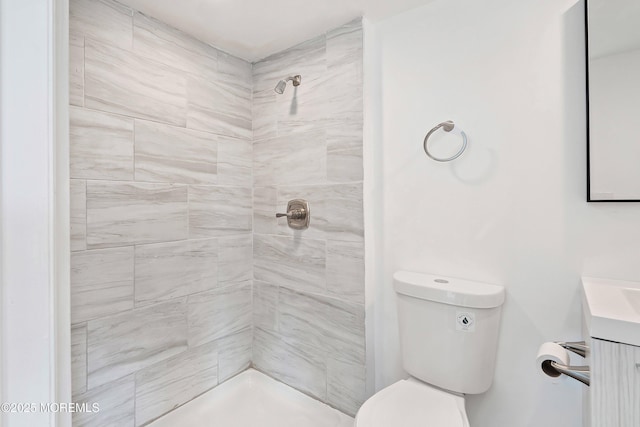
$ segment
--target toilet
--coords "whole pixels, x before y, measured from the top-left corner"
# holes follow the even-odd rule
[[[356,415],[355,427],[470,427],[465,408],[464,394],[481,394],[488,390],[493,380],[502,305],[504,301],[504,288],[500,286],[460,279],[403,271],[394,273],[394,288],[397,294],[397,301],[400,338],[403,366],[410,378],[399,381],[379,391],[365,402]]]

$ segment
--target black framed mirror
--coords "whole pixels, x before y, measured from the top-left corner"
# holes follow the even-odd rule
[[[640,202],[640,0],[585,0],[586,32],[587,103],[587,201],[592,202]]]

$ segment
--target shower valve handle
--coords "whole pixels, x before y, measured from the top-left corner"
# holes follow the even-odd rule
[[[306,217],[306,210],[304,209],[293,209],[286,213],[276,213],[276,218],[285,217],[293,219],[305,219]]]

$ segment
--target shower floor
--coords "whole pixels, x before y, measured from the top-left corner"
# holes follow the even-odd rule
[[[200,427],[347,427],[352,427],[354,422],[352,418],[277,381],[253,369],[249,369],[210,391],[151,423],[147,427],[175,427],[179,426]]]

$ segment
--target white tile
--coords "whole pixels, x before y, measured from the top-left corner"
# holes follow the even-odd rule
[[[218,50],[190,36],[155,19],[135,11],[133,19],[133,50],[139,54],[194,75],[215,77],[218,66]]]
[[[254,279],[281,286],[286,286],[296,289],[304,289],[319,292],[324,291],[326,286],[326,244],[323,240],[299,239],[293,237],[264,235],[254,235]]]
[[[188,219],[187,214],[187,187],[181,185],[88,181],[87,186],[87,247],[92,248],[149,243],[186,239]]]
[[[134,140],[133,119],[106,113],[79,108],[70,107],[70,174],[72,178],[97,179],[133,180]]]
[[[244,282],[202,293],[189,296],[188,301],[188,341],[190,346],[200,345],[229,335],[238,332],[251,326],[252,322],[251,309],[251,282]]]
[[[86,181],[71,179],[70,182],[70,246],[72,251],[86,250]]]
[[[199,183],[215,184],[217,180],[218,144],[217,137],[212,134],[148,121],[136,120],[135,129],[135,180],[140,181],[186,183],[190,184]]]
[[[225,185],[251,186],[253,182],[252,175],[252,153],[253,145],[251,141],[227,137],[220,137],[218,141],[218,184]]]
[[[189,238],[201,238],[246,233],[251,231],[252,223],[252,211],[251,207],[252,193],[251,188],[219,186],[189,186]]]
[[[217,286],[218,266],[218,241],[214,239],[205,239],[135,246],[135,300],[136,306],[173,298],[180,297],[212,289]]]
[[[278,296],[279,290],[277,286],[256,280],[253,284],[253,321],[254,327],[260,328],[266,331],[278,331]]]
[[[363,180],[363,130],[361,124],[356,121],[342,125],[332,126],[327,129],[327,179],[331,182],[359,182]]]
[[[84,41],[82,38],[82,45],[78,46],[70,43],[69,50],[69,101],[70,105],[80,106],[84,106]]]
[[[252,347],[253,335],[252,330],[250,327],[239,332],[220,339],[216,341],[218,352],[219,361],[218,368],[219,382],[223,382],[246,369],[251,365],[252,353]]]
[[[364,365],[340,361],[333,358],[329,357],[327,363],[327,402],[331,405],[352,416],[355,416],[358,410],[366,399],[366,371]]]
[[[277,191],[276,187],[254,187],[253,202],[253,231],[257,234],[277,234],[277,220],[275,216],[276,212],[283,212],[286,210],[286,206],[280,208],[284,210],[278,211],[277,198]]]
[[[134,427],[135,385],[134,376],[132,375],[103,385],[73,397],[73,403],[86,404],[90,409],[97,403],[99,411],[92,412],[73,412],[73,427]]]
[[[212,132],[220,135],[248,139],[252,138],[251,90],[234,81],[211,80],[191,76],[188,80],[188,102],[187,127],[200,130]]]
[[[71,254],[71,320],[73,324],[126,311],[133,308],[133,289],[134,270],[133,247],[114,248],[75,252]]]
[[[186,102],[187,79],[182,71],[131,52],[116,48],[87,39],[85,43],[85,107],[144,119],[160,121],[180,126],[186,126]]]
[[[93,388],[130,374],[187,350],[187,305],[185,299],[176,299],[172,301],[136,309],[125,313],[88,322],[88,388]]]
[[[327,291],[340,299],[354,302],[364,304],[364,242],[355,242],[327,240],[327,258],[326,262],[327,280]]]
[[[224,237],[219,238],[218,282],[222,283],[247,281],[253,279],[253,253],[252,249],[253,241],[251,233],[243,235]]]
[[[136,392],[135,403],[136,425],[140,426],[187,402],[214,387],[218,384],[218,354],[217,343],[210,343],[199,347],[192,348],[178,355],[138,371],[135,375],[136,381]]]
[[[72,394],[77,395],[86,391],[87,373],[87,331],[86,324],[79,325],[71,326],[71,363],[72,385]]]
[[[132,19],[133,11],[129,8],[115,1],[109,0],[70,0],[69,5],[69,22],[70,32],[77,35],[90,38],[95,40],[125,49],[131,49],[132,45],[132,36],[133,26]]]

